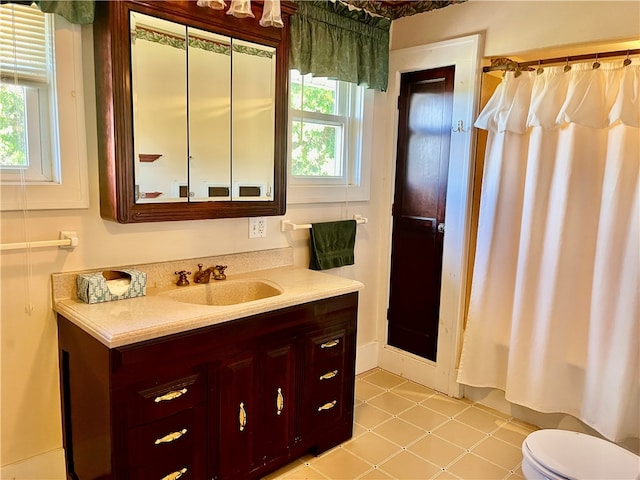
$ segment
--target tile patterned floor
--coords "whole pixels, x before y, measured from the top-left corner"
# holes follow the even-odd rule
[[[467,399],[453,399],[420,385],[380,369],[373,369],[358,376],[356,380],[355,422],[353,439],[317,457],[307,456],[266,477],[267,480],[369,480],[395,479],[404,480],[437,479],[487,480],[501,479],[518,480],[523,479],[521,468],[522,457],[520,447],[524,437],[537,428]]]

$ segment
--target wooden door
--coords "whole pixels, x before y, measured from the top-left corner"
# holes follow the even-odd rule
[[[395,193],[392,213],[393,223],[388,324],[388,344],[431,360],[436,361],[440,300],[445,207],[451,133],[454,78],[455,66],[402,74],[398,105],[399,113]]]

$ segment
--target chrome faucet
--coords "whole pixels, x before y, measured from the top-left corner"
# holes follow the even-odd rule
[[[215,267],[210,267],[204,270],[202,268],[204,264],[198,264],[198,271],[194,275],[194,283],[205,284],[210,282],[211,276],[215,280],[226,280],[226,275],[224,272],[228,266],[219,265],[213,266]]]

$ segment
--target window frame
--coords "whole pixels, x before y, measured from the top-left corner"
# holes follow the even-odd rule
[[[291,107],[291,101],[289,101],[288,175],[287,203],[326,203],[352,201],[367,201],[370,197],[370,166],[371,134],[373,127],[372,118],[374,91],[343,82],[339,82],[338,102],[347,102],[346,115],[323,114],[308,112],[301,113]],[[344,124],[342,149],[343,161],[343,176],[293,176],[292,171],[292,126],[294,121],[299,121],[300,117],[320,123],[333,124]],[[363,89],[361,95],[355,92],[359,88]]]
[[[41,182],[15,182],[0,185],[0,211],[70,209],[89,208],[89,195],[83,74],[82,29],[80,25],[74,25],[58,15],[46,14],[52,16],[55,58],[55,90],[50,97],[55,104],[55,109],[50,109],[53,114],[49,121],[54,128],[57,124],[58,135],[54,137],[51,148],[58,150],[58,162],[53,162],[52,167],[55,181]]]

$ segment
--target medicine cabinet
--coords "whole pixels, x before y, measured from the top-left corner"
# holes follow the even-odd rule
[[[290,2],[281,2],[284,28],[261,27],[258,23],[262,13],[262,2],[252,1],[255,18],[235,18],[224,11],[198,7],[195,1],[146,2],[133,0],[97,2],[94,30],[101,214],[103,218],[125,223],[277,215],[285,213],[289,17],[296,9]]]

